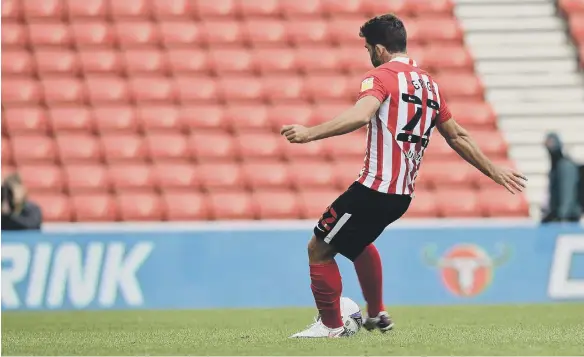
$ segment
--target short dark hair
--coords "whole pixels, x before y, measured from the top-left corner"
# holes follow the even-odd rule
[[[379,44],[383,46],[391,53],[405,52],[407,47],[407,34],[403,22],[396,16],[392,14],[385,14],[372,18],[363,24],[360,29],[360,37],[363,37],[369,45],[374,46]]]

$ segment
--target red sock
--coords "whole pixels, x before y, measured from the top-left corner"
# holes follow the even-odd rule
[[[342,291],[342,282],[340,273],[336,261],[330,263],[322,264],[310,264],[311,287],[317,308],[319,311],[323,324],[330,328],[337,328],[343,326],[340,308],[340,299]]]
[[[382,267],[380,255],[376,247],[371,243],[357,258],[354,262],[355,269],[362,289],[363,295],[367,303],[369,317],[376,317],[380,312],[385,310],[382,298]]]

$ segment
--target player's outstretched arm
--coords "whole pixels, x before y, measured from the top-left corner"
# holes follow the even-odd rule
[[[342,113],[334,119],[312,127],[306,127],[299,125],[284,125],[281,129],[281,135],[285,136],[290,143],[305,143],[326,138],[345,134],[354,131],[367,124],[380,107],[380,103],[378,99],[372,96],[367,96],[362,98],[352,107]]]
[[[525,182],[527,179],[524,175],[512,169],[499,167],[493,164],[482,152],[474,140],[464,128],[457,123],[453,118],[437,124],[437,128],[452,149],[453,149],[464,159],[478,169],[484,174],[492,179],[497,183],[503,186],[511,193],[522,192],[525,187]]]

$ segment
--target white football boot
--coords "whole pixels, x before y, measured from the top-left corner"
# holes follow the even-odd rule
[[[304,330],[289,337],[290,338],[334,338],[347,337],[351,335],[350,331],[343,326],[338,328],[332,329],[324,325],[319,317],[317,317],[314,323],[308,326],[308,328]]]
[[[363,327],[369,331],[373,331],[374,329],[378,329],[382,332],[386,332],[394,328],[394,324],[390,316],[386,311],[382,311],[375,317],[367,317],[363,323]]]

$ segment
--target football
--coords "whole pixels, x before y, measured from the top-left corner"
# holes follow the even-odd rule
[[[363,325],[363,319],[361,311],[359,305],[349,298],[345,297],[341,297],[341,313],[344,325],[350,332],[352,334],[356,334]]]

